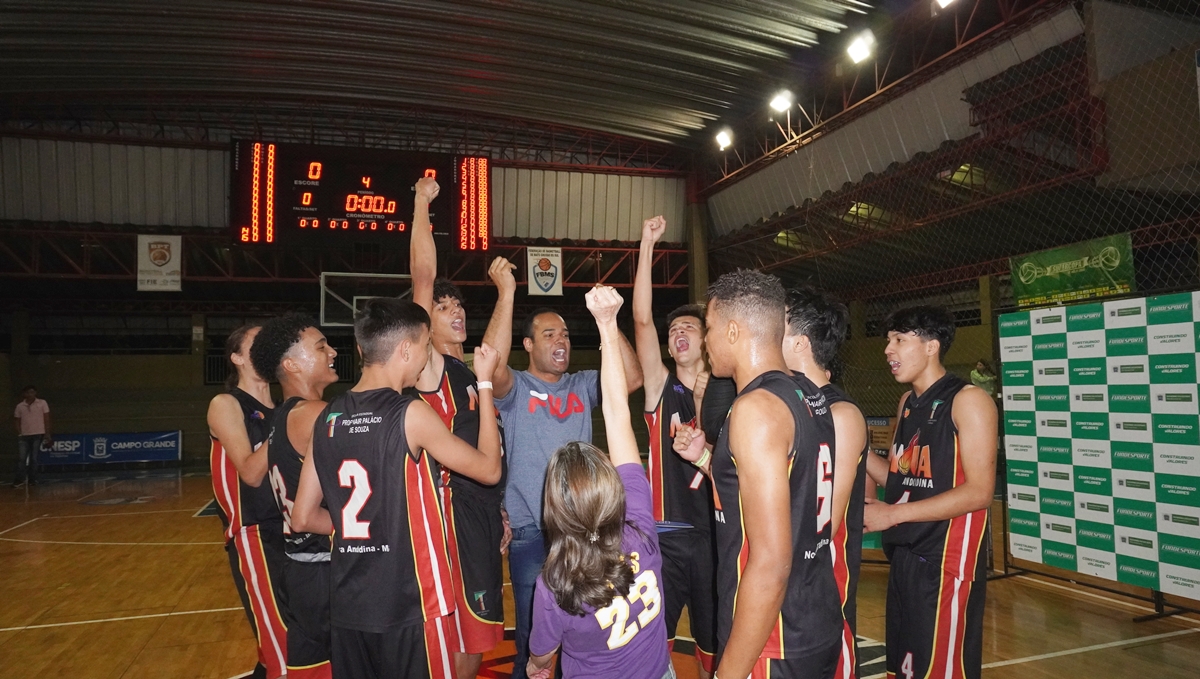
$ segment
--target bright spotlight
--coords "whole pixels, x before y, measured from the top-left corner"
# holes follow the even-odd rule
[[[719,150],[724,150],[732,144],[732,137],[731,132],[727,129],[723,129],[717,133],[716,138],[719,148]]]
[[[875,38],[872,32],[868,30],[863,32],[853,40],[847,49],[848,54],[854,63],[860,63],[869,57],[875,44]]]
[[[934,0],[940,7],[944,9],[954,2],[956,0]]]
[[[771,108],[780,113],[787,111],[792,106],[793,100],[793,96],[790,91],[784,90],[775,95],[775,96],[770,103]]]

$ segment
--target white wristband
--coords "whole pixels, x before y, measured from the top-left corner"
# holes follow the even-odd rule
[[[477,390],[482,390],[486,389],[490,390],[493,389],[493,383],[490,381],[478,381],[476,386]]]

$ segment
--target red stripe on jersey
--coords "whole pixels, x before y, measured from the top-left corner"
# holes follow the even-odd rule
[[[854,636],[847,621],[843,621],[842,648],[834,675],[834,679],[856,679],[856,660],[855,641]]]
[[[440,497],[429,462],[429,455],[422,450],[419,459],[414,461],[411,456],[405,456],[405,489],[411,546],[418,586],[421,594],[423,616],[426,621],[451,614],[455,611],[450,561],[446,543],[446,532],[440,505]]]
[[[945,539],[942,563],[943,570],[960,579],[967,580],[973,579],[977,567],[986,526],[986,510],[977,510],[950,520]],[[966,482],[966,476],[961,464],[958,435],[954,435],[955,488]]]
[[[968,602],[974,582],[957,579],[943,571],[939,593],[934,638],[934,644],[929,669],[926,676],[941,679],[965,679],[966,675],[964,664],[963,647]]]
[[[282,676],[286,670],[286,627],[277,604],[265,555],[257,526],[251,526],[237,532],[237,550],[240,571],[245,583],[256,625],[259,660],[266,667],[269,677]]]
[[[847,603],[850,575],[847,557],[848,539],[849,534],[845,515],[832,539],[831,550],[834,574],[841,604],[844,610]]]
[[[211,445],[210,452],[210,470],[215,499],[228,519],[229,524],[225,530],[225,538],[226,542],[232,539],[237,531],[243,528],[239,479],[236,467],[228,457],[220,441],[210,436]]]
[[[665,521],[665,485],[662,444],[662,433],[664,400],[660,398],[656,411],[644,413],[649,432],[648,474],[652,495],[652,511],[655,521]]]
[[[457,412],[457,407],[449,380],[448,372],[443,371],[443,375],[437,391],[431,392],[418,392],[421,398],[432,407],[442,420],[449,431],[454,432],[453,425],[455,416]]]
[[[425,622],[424,630],[428,675],[430,679],[455,679],[456,675],[451,650],[459,645],[457,637],[456,628],[449,617],[439,617]]]

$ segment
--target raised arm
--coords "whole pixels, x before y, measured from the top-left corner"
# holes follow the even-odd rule
[[[831,407],[835,428],[834,488],[831,527],[833,534],[839,529],[846,512],[855,485],[859,458],[866,444],[866,425],[864,417],[856,406],[848,402],[838,402]]]
[[[259,487],[267,471],[267,446],[264,442],[257,451],[252,449],[246,429],[241,409],[236,399],[231,394],[220,394],[213,398],[208,409],[207,418],[210,434],[220,442],[226,454],[237,470],[242,481],[253,487]]]
[[[669,374],[661,356],[661,348],[652,313],[652,268],[654,247],[665,231],[666,223],[662,216],[657,216],[644,221],[633,291],[633,312],[636,353],[642,371],[645,390],[645,402],[647,409],[652,409],[659,399]]]
[[[883,530],[902,523],[934,521],[949,519],[989,507],[994,495],[997,436],[997,416],[994,402],[981,388],[969,386],[964,388],[953,398],[953,420],[958,432],[959,453],[965,480],[955,487],[928,499],[898,504],[875,503],[867,506],[864,515],[867,532]]]
[[[433,287],[437,269],[437,255],[430,222],[429,209],[430,204],[438,195],[440,188],[435,179],[426,176],[415,184],[414,214],[410,245],[410,272],[412,284],[412,300],[422,306],[427,312],[432,313],[433,299]]]
[[[409,405],[405,419],[406,437],[412,450],[425,449],[439,464],[489,486],[499,482],[502,468],[500,439],[491,389],[481,388],[478,394],[479,430],[479,448],[474,448],[450,432],[440,418],[426,402],[416,399]],[[496,368],[498,354],[485,344],[475,350],[475,370],[479,382],[489,382]]]
[[[586,304],[596,320],[602,346],[600,379],[601,393],[601,405],[607,437],[609,456],[614,466],[632,463],[640,464],[640,456],[633,430],[628,401],[627,382],[623,356],[619,358],[614,350],[620,345],[620,332],[617,326],[617,313],[623,303],[623,298],[614,288],[598,285],[585,295]]]
[[[643,386],[643,373],[636,353],[623,333],[618,330],[615,339],[620,351],[620,356],[624,371],[626,394],[631,394]]]
[[[513,384],[513,376],[508,364],[512,343],[512,321],[516,284],[513,272],[516,266],[503,257],[496,257],[489,267],[489,276],[498,289],[498,298],[484,336],[484,344],[496,349],[498,365],[491,379],[496,397],[502,397],[508,394]]]
[[[737,460],[737,473],[741,489],[742,519],[749,547],[748,557],[737,590],[735,611],[730,636],[715,677],[745,677],[749,675],[779,617],[792,562],[790,491],[788,485],[788,454],[794,431],[786,406],[776,397],[763,391],[754,391],[738,400],[727,421],[731,448]]]

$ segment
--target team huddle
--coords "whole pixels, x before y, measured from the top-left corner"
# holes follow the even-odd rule
[[[887,602],[888,677],[979,677],[981,667],[986,527],[995,474],[996,413],[989,395],[947,372],[941,363],[954,338],[954,319],[943,309],[913,306],[888,317],[886,358],[895,380],[913,386],[900,400],[895,438],[887,460],[870,453],[863,413],[830,379],[849,327],[847,308],[809,287],[786,290],[775,276],[745,270],[724,275],[709,288],[707,305],[682,306],[667,317],[667,367],[652,312],[651,261],[666,225],[660,216],[645,221],[632,299],[634,344],[617,329],[621,294],[599,285],[585,296],[601,340],[601,370],[570,372],[570,335],[564,319],[551,309],[534,310],[521,327],[529,369],[508,368],[515,287],[512,264],[498,257],[488,269],[499,295],[483,339],[468,363],[462,294],[439,278],[428,208],[439,192],[433,178],[417,182],[411,251],[412,301],[379,298],[368,301],[355,316],[354,332],[363,372],[354,387],[326,403],[322,392],[338,380],[332,348],[313,320],[293,313],[236,330],[226,343],[231,379],[209,407],[212,475],[234,579],[259,644],[255,677],[474,677],[504,635],[502,557],[507,553],[516,616],[514,677],[674,678],[669,653],[686,606],[700,677],[857,677],[855,602],[863,532],[882,530],[890,569]],[[628,394],[644,388],[650,443],[646,468],[634,436]],[[592,410],[601,408],[608,452],[592,445]],[[270,383],[279,382],[284,401],[274,403]]]

